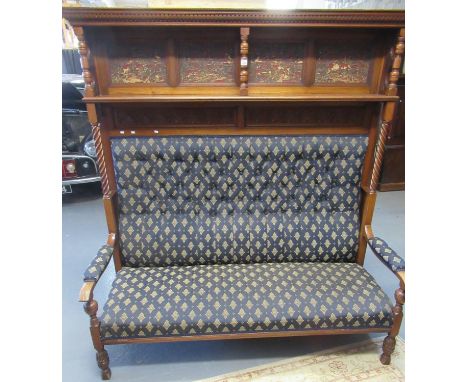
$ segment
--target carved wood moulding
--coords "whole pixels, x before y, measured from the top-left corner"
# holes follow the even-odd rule
[[[307,11],[303,10],[277,11],[247,10],[195,10],[119,9],[73,8],[63,8],[63,17],[70,21],[73,25],[143,25],[147,26],[156,25],[200,25],[209,26],[220,25],[243,26],[260,26],[264,25],[275,26],[295,26],[293,25],[324,27],[366,27],[399,28],[404,27],[404,11],[333,11],[321,10]]]

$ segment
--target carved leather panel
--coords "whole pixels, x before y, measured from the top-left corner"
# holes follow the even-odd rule
[[[110,59],[110,77],[112,84],[161,84],[165,83],[167,77],[166,73],[165,52],[163,47],[155,44],[150,47],[141,47],[135,46],[122,49],[115,48]]]
[[[335,42],[326,43],[322,42],[316,45],[316,61],[315,84],[367,84],[368,82],[371,65],[371,49],[368,45],[361,43],[348,43],[341,40],[339,44]]]
[[[213,41],[202,43],[189,41],[187,42],[178,42],[177,47],[180,64],[180,71],[181,83],[206,84],[235,84],[234,73],[235,66],[234,63],[234,45],[229,42],[213,42]]]
[[[304,43],[288,42],[268,42],[262,41],[257,43],[253,42],[250,45],[251,52],[250,55],[251,59],[250,64],[250,83],[256,83],[287,84],[300,84],[302,80],[302,74],[305,52],[305,47]]]

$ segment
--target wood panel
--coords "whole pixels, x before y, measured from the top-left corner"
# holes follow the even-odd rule
[[[111,344],[148,343],[181,342],[198,340],[199,341],[221,340],[238,339],[266,338],[285,337],[290,337],[338,334],[354,334],[377,333],[388,332],[389,328],[370,328],[368,329],[350,329],[320,330],[305,330],[284,332],[286,331],[278,332],[273,331],[269,332],[245,333],[210,335],[181,336],[141,338],[103,339],[102,342],[104,345]]]
[[[280,106],[273,108],[270,106],[250,106],[246,107],[246,126],[251,127],[268,126],[285,127],[289,126],[332,127],[364,126],[366,109],[366,106],[325,106],[321,105],[311,106],[310,105],[304,106],[295,105],[293,106]]]
[[[354,94],[370,94],[378,90],[383,72],[383,54],[391,48],[387,33],[376,34],[370,31],[357,30],[341,31],[329,29],[320,31],[303,28],[284,28],[280,30],[271,28],[117,28],[89,28],[90,46],[94,58],[100,95],[216,95],[220,96],[245,95],[259,95]],[[241,70],[240,59],[241,54],[244,61]]]
[[[238,94],[240,62],[238,48],[240,40],[238,29],[223,29],[209,28],[205,30],[186,28],[182,29],[166,28],[90,28],[91,51],[96,52],[94,63],[97,69],[100,94],[204,94]]]
[[[115,108],[113,116],[115,129],[131,129],[143,127],[191,127],[207,126],[226,127],[231,127],[236,126],[236,121],[237,107],[233,106],[228,107],[224,106],[217,107],[215,106],[203,108],[199,108],[187,106],[186,107],[180,106],[176,107],[160,106],[153,107],[131,107]]]
[[[327,128],[332,129],[333,133],[359,132],[366,134],[370,126],[370,114],[374,108],[364,103],[352,103],[345,105],[329,102],[322,102],[318,104],[312,104],[300,102],[293,104],[280,104],[273,106],[266,102],[256,104],[232,103],[213,104],[201,107],[196,103],[180,104],[169,103],[155,104],[150,106],[134,104],[124,104],[106,105],[103,109],[106,115],[111,115],[113,130],[136,130],[140,131],[145,128],[149,131],[158,130],[158,134],[176,129],[183,131],[201,131],[207,131],[211,129],[216,133],[223,131],[228,131],[234,134],[245,133],[250,135],[253,128],[258,132],[268,130],[280,133],[283,128],[285,135],[296,129],[302,133],[306,131],[319,131],[326,132]]]

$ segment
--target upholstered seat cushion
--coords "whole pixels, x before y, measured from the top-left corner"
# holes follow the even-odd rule
[[[318,329],[388,328],[391,324],[391,302],[369,273],[362,267],[354,263],[255,263],[249,264],[197,265],[190,266],[123,268],[117,274],[101,317],[101,336],[107,338],[149,337],[271,331],[286,331]]]

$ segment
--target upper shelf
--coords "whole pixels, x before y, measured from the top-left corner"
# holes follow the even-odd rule
[[[247,10],[185,9],[151,9],[107,8],[103,9],[79,7],[63,7],[63,17],[70,21],[73,25],[86,26],[169,26],[289,26],[323,27],[394,28],[404,27],[405,18],[404,11],[382,10],[267,10]]]
[[[151,103],[188,102],[192,103],[197,102],[237,102],[241,101],[249,103],[254,102],[348,102],[374,102],[397,101],[400,97],[378,94],[312,94],[308,95],[293,95],[281,96],[277,95],[245,96],[221,96],[199,95],[178,95],[174,96],[154,95],[120,96],[104,96],[86,97],[82,100],[89,103]]]

